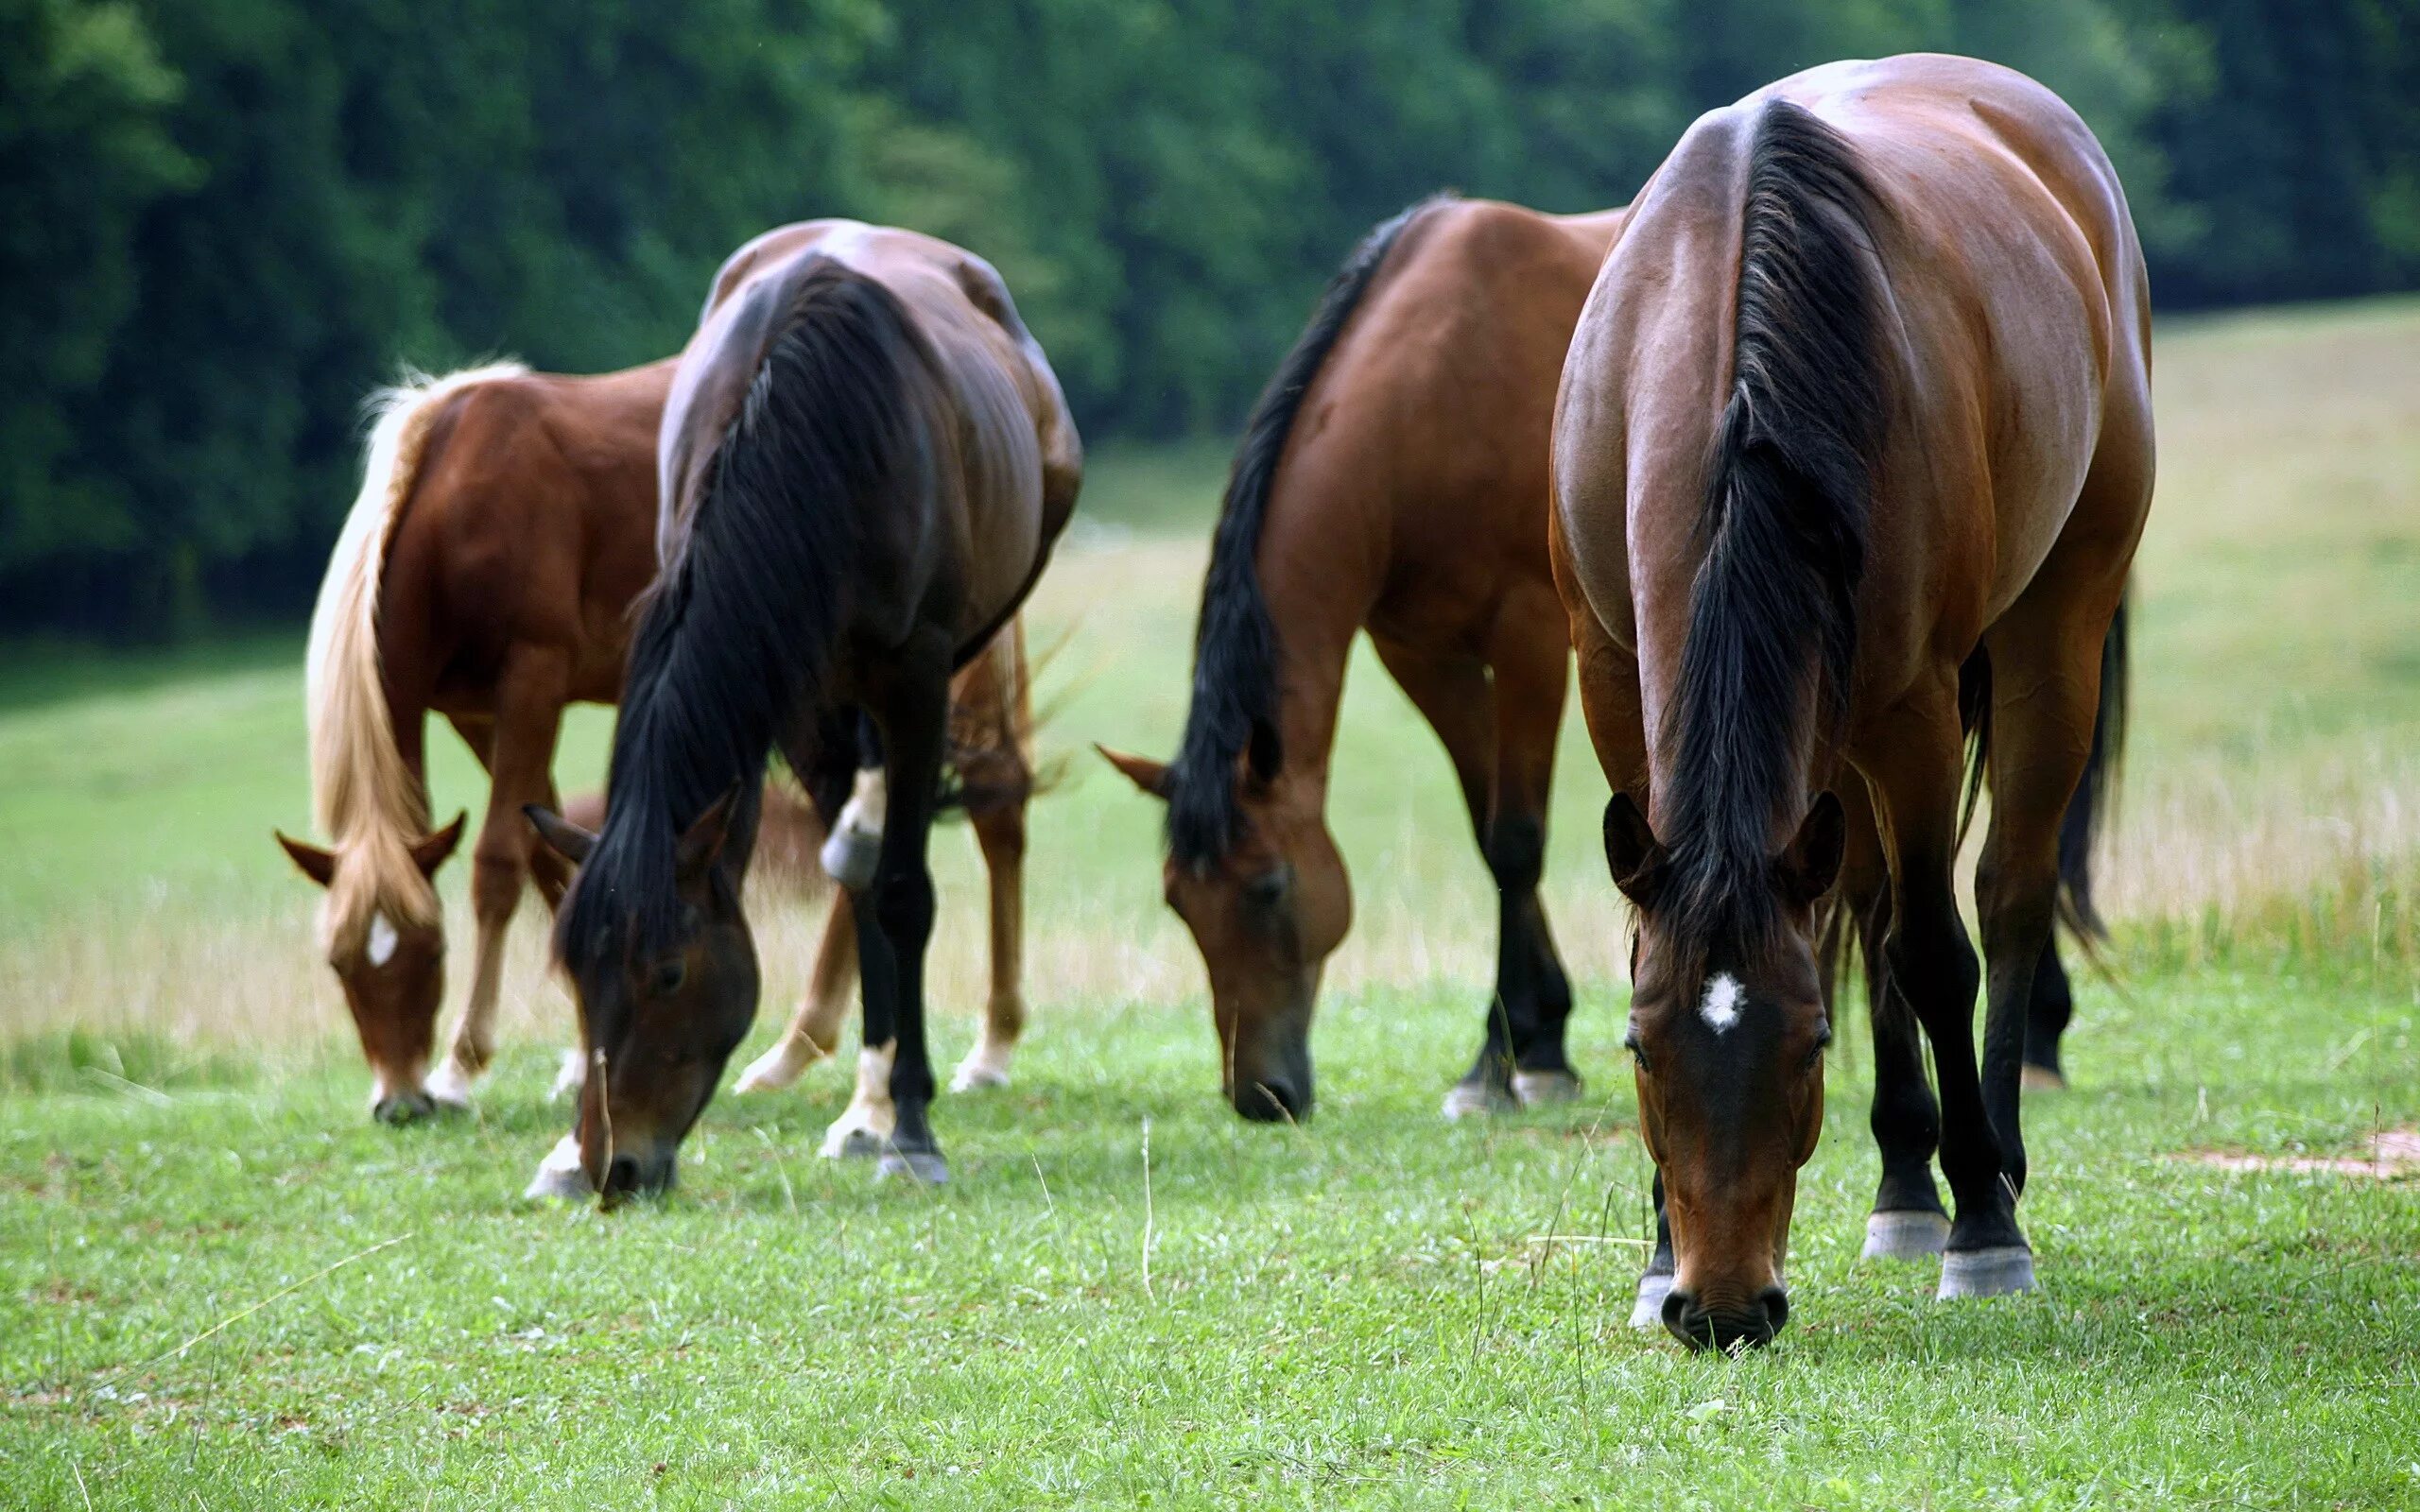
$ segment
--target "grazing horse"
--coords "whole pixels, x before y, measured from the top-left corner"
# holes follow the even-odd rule
[[[2152,474],[2148,293],[2141,253],[2114,169],[2074,112],[2022,75],[1967,59],[1918,56],[1809,70],[1700,118],[1642,193],[1591,294],[1565,366],[1554,430],[1554,553],[1580,657],[1582,707],[1613,792],[1603,826],[1609,869],[1639,911],[1629,1041],[1673,1262],[1656,1314],[1691,1345],[1762,1343],[1787,1321],[1783,1271],[1796,1175],[1820,1135],[1827,1019],[1814,947],[1820,907],[1861,831],[1878,835],[1877,875],[1850,880],[1888,900],[1878,939],[1885,995],[1902,1001],[1931,1043],[1940,1086],[1940,1160],[1955,1198],[1940,1284],[1945,1297],[2029,1289],[2033,1263],[2014,1211],[2026,1171],[2018,1115],[2027,1008],[2057,906],[2060,827],[2093,742],[2104,649],[2149,505]],[[1993,806],[1977,881],[1989,1004],[1979,1075],[1971,1022],[1979,971],[1953,892],[1966,731],[1984,720]]]
[[[506,931],[530,878],[551,909],[570,877],[559,857],[534,843],[521,806],[552,799],[550,774],[563,710],[570,701],[612,702],[619,693],[631,603],[654,572],[655,438],[676,363],[670,360],[595,378],[540,374],[509,363],[419,382],[379,394],[362,488],[331,559],[311,630],[307,705],[316,816],[331,849],[276,836],[301,870],[326,888],[320,932],[373,1074],[372,1111],[391,1123],[463,1103],[493,1054]],[[491,775],[490,803],[474,850],[473,902],[477,929],[471,990],[447,1057],[428,1074],[443,988],[444,931],[432,876],[459,842],[463,820],[429,835],[423,735],[429,712],[444,713]],[[1016,989],[1023,788],[1001,739],[969,740],[994,801],[974,817],[994,883],[994,984],[983,1042],[959,1074],[986,1085],[1001,1074],[1024,1014]],[[1027,722],[1021,640],[979,660],[953,690],[971,734]],[[853,965],[846,911],[836,911],[804,1017],[846,986]],[[812,816],[779,794],[769,796],[768,827],[784,841],[807,829]]]
[[[1548,442],[1554,393],[1574,325],[1624,211],[1572,217],[1450,198],[1425,202],[1374,231],[1347,263],[1254,410],[1227,490],[1201,609],[1192,709],[1176,765],[1102,751],[1141,790],[1170,802],[1164,890],[1206,959],[1227,1094],[1246,1118],[1303,1117],[1312,1093],[1307,1035],[1320,971],[1350,921],[1349,880],[1322,819],[1330,753],[1350,641],[1366,627],[1384,663],[1445,745],[1499,897],[1498,966],[1476,1061],[1444,1098],[1451,1118],[1569,1095],[1579,1085],[1564,1049],[1571,996],[1538,897],[1548,792],[1570,636],[1547,558]],[[2062,861],[2077,929],[2093,931],[2088,871],[2098,782],[2080,788]],[[2038,1061],[2053,1073],[2070,1001],[2054,948],[2037,988]]]
[[[756,1010],[758,967],[739,892],[758,828],[757,777],[777,746],[825,813],[837,810],[856,768],[860,719],[878,730],[888,798],[873,877],[852,892],[864,986],[866,1047],[889,1054],[893,1129],[879,1143],[882,1171],[939,1181],[946,1170],[928,1121],[934,1083],[925,1043],[923,958],[934,907],[925,847],[942,782],[950,678],[1014,616],[1071,512],[1080,478],[1080,448],[1055,377],[993,267],[965,250],[910,232],[822,220],[770,232],[734,254],[678,369],[659,438],[658,578],[641,603],[613,747],[604,827],[593,834],[532,805],[540,833],[579,868],[558,914],[555,953],[577,993],[588,1066],[576,1124],[581,1174],[606,1203],[671,1184],[680,1142],[695,1123]]]
[[[1448,1117],[1574,1095],[1579,1084],[1564,1047],[1571,994],[1538,898],[1550,778],[1569,665],[1567,624],[1549,572],[1545,525],[1552,394],[1572,328],[1623,212],[1558,217],[1502,203],[1437,198],[1372,232],[1340,272],[1253,411],[1225,492],[1200,611],[1191,708],[1174,764],[1101,753],[1167,809],[1165,898],[1191,930],[1207,966],[1226,1095],[1246,1119],[1301,1119],[1313,1106],[1308,1033],[1321,971],[1351,920],[1350,883],[1323,816],[1338,712],[1351,643],[1366,627],[1384,664],[1445,746],[1499,898],[1497,975],[1475,1062],[1444,1098]]]

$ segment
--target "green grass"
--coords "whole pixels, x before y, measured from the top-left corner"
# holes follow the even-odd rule
[[[508,981],[507,1052],[475,1118],[395,1132],[367,1123],[357,1054],[311,941],[311,895],[266,837],[307,826],[295,641],[266,640],[158,659],[19,655],[0,677],[0,1506],[648,1506],[2420,1505],[2420,1186],[2350,1177],[2216,1171],[2191,1152],[2340,1153],[2420,1116],[2420,984],[2409,937],[2420,661],[2397,653],[2420,593],[2420,307],[2201,322],[2162,337],[2163,494],[2144,554],[2138,743],[2110,867],[2119,988],[2084,980],[2070,1092],[2028,1105],[2039,1294],[1993,1303],[1935,1304],[1935,1269],[1857,1260],[1876,1163],[1865,1129],[1866,1035],[1843,1029],[1825,1138],[1801,1183],[1790,1329],[1760,1357],[1702,1360],[1624,1325],[1649,1213],[1620,1032],[1625,923],[1591,839],[1604,791],[1572,720],[1557,795],[1547,903],[1582,989],[1573,1054],[1593,1082],[1585,1103],[1473,1127],[1442,1125],[1435,1101],[1470,1050],[1492,948],[1490,897],[1435,742],[1366,656],[1350,680],[1333,822],[1357,880],[1357,923],[1321,1009],[1321,1114],[1305,1129],[1247,1128],[1221,1108],[1198,959],[1157,897],[1156,811],[1081,750],[1093,738],[1165,755],[1181,722],[1201,527],[1219,486],[1219,448],[1100,455],[1087,506],[1115,524],[1075,541],[1036,595],[1049,747],[1083,757],[1034,813],[1028,988],[1037,1021],[1009,1092],[945,1099],[937,1115],[957,1179],[939,1194],[889,1188],[811,1154],[847,1089],[831,1067],[771,1100],[717,1099],[688,1149],[677,1197],[608,1217],[515,1199],[564,1115],[542,1098],[569,1015],[526,918]],[[973,848],[944,835],[934,977],[943,1056],[970,1040],[982,970]],[[802,987],[817,912],[769,895],[754,903],[769,979],[753,1051]],[[585,711],[565,743],[565,782],[594,782],[609,717]],[[469,758],[434,732],[440,810],[480,800]],[[465,919],[459,864],[443,876],[452,919]]]

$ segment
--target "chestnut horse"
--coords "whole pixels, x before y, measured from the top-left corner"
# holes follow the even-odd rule
[[[2103,651],[2149,505],[2152,472],[2148,297],[2142,257],[2114,169],[2074,112],[2022,75],[1967,59],[1918,56],[1809,70],[1697,121],[1646,188],[1598,279],[1566,362],[1554,431],[1556,565],[1580,653],[1582,707],[1613,791],[1604,824],[1609,868],[1639,911],[1630,1030],[1645,1140],[1655,1161],[1674,1262],[1659,1316],[1691,1345],[1766,1341],[1788,1318],[1783,1272],[1796,1175],[1820,1135],[1827,1019],[1814,948],[1818,911],[1855,836],[1877,833],[1884,995],[1905,1003],[1931,1043],[1940,1086],[1942,1165],[1955,1198],[1940,1288],[1945,1297],[2027,1289],[2034,1270],[2014,1209],[2027,1174],[2018,1116],[2027,1005],[2054,922],[2060,825],[2093,744]],[[1982,720],[1994,802],[1977,881],[1989,999],[1979,1076],[1971,1022],[1979,972],[1952,888],[1966,730]]]
[[[333,555],[313,624],[307,669],[315,816],[332,849],[277,836],[300,869],[326,888],[320,931],[373,1074],[372,1112],[390,1123],[462,1103],[492,1055],[506,931],[530,878],[551,908],[568,880],[568,868],[534,840],[520,806],[552,799],[551,768],[563,710],[570,701],[613,702],[619,691],[631,602],[654,572],[655,437],[676,364],[670,360],[595,378],[540,374],[508,363],[381,392],[361,490]],[[1028,723],[1022,644],[1006,635],[955,690],[988,803],[972,816],[994,882],[993,987],[983,1042],[967,1064],[979,1083],[999,1080],[1024,1015],[1017,988],[1025,747],[1016,740],[974,738]],[[459,842],[463,820],[429,835],[424,738],[428,713],[444,713],[491,775],[490,803],[474,850],[473,902],[477,931],[471,992],[444,1063],[427,1074],[443,989],[444,933],[432,876]],[[846,909],[835,911],[802,1021],[848,989],[855,956]],[[813,826],[802,804],[769,793],[768,825],[786,840]]]
[[[658,579],[642,602],[614,742],[604,827],[593,835],[533,805],[541,833],[579,868],[558,915],[555,952],[577,993],[588,1062],[577,1125],[581,1174],[606,1203],[671,1184],[680,1143],[702,1110],[757,1007],[758,965],[739,893],[759,824],[755,777],[778,746],[825,813],[837,810],[856,768],[860,720],[878,729],[889,798],[873,879],[853,890],[865,998],[865,1046],[888,1055],[892,1129],[857,1142],[892,1172],[934,1182],[947,1174],[927,1113],[935,1090],[925,1040],[923,959],[935,901],[925,854],[948,742],[949,680],[1016,614],[1071,512],[1080,477],[1080,448],[1054,375],[992,266],[950,244],[899,230],[821,220],[766,234],[733,256],[678,369],[659,438]]]
[[[1547,559],[1548,442],[1554,392],[1573,327],[1624,211],[1555,217],[1512,205],[1444,198],[1422,203],[1374,232],[1342,270],[1254,410],[1228,488],[1205,589],[1184,753],[1174,766],[1118,752],[1101,752],[1145,792],[1170,801],[1164,890],[1206,959],[1227,1094],[1246,1118],[1303,1117],[1312,1094],[1307,1037],[1320,970],[1350,920],[1349,880],[1322,819],[1330,753],[1350,641],[1367,627],[1384,662],[1445,745],[1499,897],[1498,968],[1476,1060],[1443,1101],[1449,1118],[1568,1095],[1579,1085],[1564,1048],[1571,996],[1538,899],[1548,789],[1569,653],[1569,630]],[[2062,858],[2071,923],[2095,932],[2088,871],[2099,782],[2080,787]],[[2046,951],[2030,1054],[2052,1074],[2071,1003],[2055,950]]]
[[[1574,1095],[1579,1086],[1564,1046],[1571,994],[1538,897],[1551,773],[1569,666],[1568,630],[1547,559],[1547,449],[1555,378],[1590,284],[1624,213],[1556,217],[1505,203],[1442,198],[1421,203],[1372,232],[1339,273],[1255,407],[1239,448],[1214,540],[1201,610],[1190,714],[1173,765],[1103,751],[1139,788],[1168,801],[1165,897],[1192,932],[1207,966],[1226,1096],[1246,1119],[1302,1119],[1313,1107],[1309,1031],[1320,974],[1351,920],[1350,882],[1323,816],[1338,712],[1351,643],[1366,627],[1386,668],[1443,742],[1499,897],[1497,973],[1475,1062],[1444,1098],[1448,1117]]]

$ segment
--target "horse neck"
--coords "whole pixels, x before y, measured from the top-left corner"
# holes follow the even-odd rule
[[[1278,639],[1279,730],[1285,759],[1284,783],[1295,789],[1295,800],[1315,813],[1323,809],[1343,687],[1353,644],[1375,603],[1384,564],[1372,538],[1379,534],[1343,508],[1328,508],[1308,521],[1295,522],[1273,508],[1257,553],[1262,592]]]

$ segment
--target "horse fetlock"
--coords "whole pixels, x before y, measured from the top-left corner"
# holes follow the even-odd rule
[[[590,1194],[590,1187],[581,1166],[580,1147],[576,1136],[564,1135],[544,1159],[523,1194],[526,1200],[584,1200]]]
[[[426,1080],[424,1090],[434,1102],[442,1107],[465,1110],[470,1107],[475,1083],[485,1069],[489,1059],[488,1052],[458,1044],[448,1057]]]
[[[1574,1071],[1563,1069],[1516,1070],[1512,1077],[1512,1091],[1520,1107],[1534,1108],[1568,1103],[1580,1099],[1583,1090],[1582,1080]]]
[[[995,1040],[988,1030],[954,1071],[949,1086],[952,1092],[963,1092],[988,1088],[1007,1087],[1010,1083],[1010,1067],[1014,1046],[1014,1040]]]
[[[819,1046],[810,1037],[794,1032],[787,1033],[745,1068],[734,1087],[738,1094],[784,1090],[794,1084],[808,1068],[830,1056],[830,1047]]]
[[[856,1087],[849,1105],[828,1128],[819,1152],[825,1159],[863,1158],[879,1154],[889,1145],[897,1125],[897,1110],[888,1091],[895,1043],[860,1051]]]

